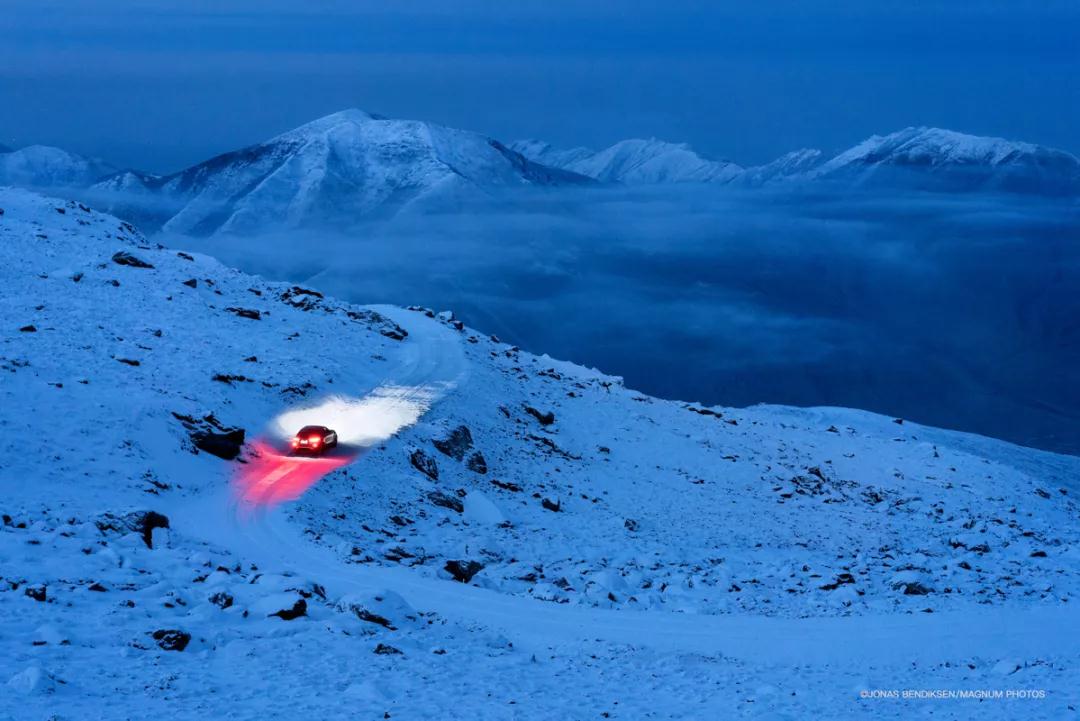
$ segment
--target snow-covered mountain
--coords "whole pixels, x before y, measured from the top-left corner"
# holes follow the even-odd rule
[[[559,150],[541,141],[525,140],[511,143],[511,147],[534,161],[590,177],[604,183],[639,184],[680,183],[726,183],[740,175],[742,168],[732,162],[709,160],[701,157],[686,144],[671,143],[655,139],[628,139],[599,151],[593,151],[583,148]]]
[[[84,188],[117,170],[103,161],[85,157],[59,148],[40,145],[31,145],[15,151],[0,147],[0,184],[31,188],[45,189]]]
[[[1078,480],[1080,460],[846,409],[719,408],[648,398],[600,372],[529,354],[461,324],[449,313],[352,306],[303,288],[243,275],[208,258],[158,246],[121,221],[72,202],[0,189],[0,397],[0,687],[12,718],[192,718],[249,717],[390,718],[675,718],[909,718],[925,710],[926,699],[868,699],[871,689],[1044,689],[1045,697],[1020,701],[1026,718],[1064,718],[1080,700]],[[307,422],[333,424],[348,447],[319,460],[281,455],[283,439]],[[970,700],[935,705],[935,718],[1015,718],[1016,704]]]
[[[390,214],[408,205],[446,203],[479,190],[508,186],[578,184],[588,180],[572,173],[539,165],[486,136],[418,121],[388,119],[353,109],[323,117],[259,144],[219,156],[175,174],[156,178],[123,173],[96,186],[94,192],[131,194],[137,204],[148,202],[173,210],[164,224],[165,231],[187,234],[240,233],[351,221],[366,217]]]
[[[789,181],[793,179],[803,177],[824,161],[824,154],[819,149],[800,149],[786,154],[775,160],[763,165],[748,168],[737,178],[735,182],[753,187]]]
[[[912,127],[884,136],[874,136],[809,171],[804,177],[810,180],[826,180],[857,186],[896,186],[949,191],[983,190],[1048,194],[1080,194],[1080,159],[1066,152],[1032,144],[999,138],[975,136],[936,128]]]

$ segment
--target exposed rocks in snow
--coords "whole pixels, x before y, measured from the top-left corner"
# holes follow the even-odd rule
[[[903,595],[928,595],[932,590],[919,582],[909,582],[899,585],[903,590]]]
[[[23,326],[19,328],[20,332],[28,333],[32,333],[37,332],[37,328],[31,324],[29,325]]]
[[[230,608],[234,603],[234,599],[232,595],[226,592],[223,591],[212,594],[208,599],[210,603],[217,606],[222,609]]]
[[[464,512],[464,504],[460,499],[438,491],[433,491],[427,494],[428,499],[435,505],[453,510],[459,513]]]
[[[299,597],[291,608],[284,609],[268,614],[269,617],[278,617],[285,621],[290,621],[307,615],[307,603],[305,599]]]
[[[545,497],[542,500],[541,506],[547,510],[554,512],[561,512],[561,501],[552,501]]]
[[[403,652],[395,647],[383,643],[379,643],[374,650],[374,653],[378,655],[403,655]]]
[[[262,316],[262,312],[256,309],[252,309],[239,307],[228,307],[224,310],[235,314],[239,317],[256,320],[261,320]]]
[[[121,251],[116,253],[112,256],[112,260],[115,264],[136,268],[149,269],[155,266],[127,252]]]
[[[409,458],[411,465],[433,481],[437,481],[439,477],[438,467],[434,459],[421,449],[416,449],[411,453]]]
[[[470,429],[464,425],[460,425],[451,431],[451,432],[446,438],[442,439],[433,440],[433,444],[437,450],[450,457],[458,461],[462,461],[466,452],[473,448],[473,439]]]
[[[28,597],[36,601],[41,602],[47,601],[47,586],[44,584],[33,584],[25,587],[24,594]]]
[[[160,629],[151,633],[152,637],[163,650],[181,652],[187,647],[191,639],[191,635],[184,631],[176,629]]]
[[[138,533],[148,549],[153,549],[153,533],[155,529],[161,528],[166,529],[170,528],[170,522],[167,516],[156,511],[134,511],[121,516],[117,516],[111,513],[106,513],[95,520],[95,525],[101,533]]]
[[[182,284],[188,287],[193,288],[197,288],[198,284],[198,280],[194,278],[190,278],[190,279],[183,281]]]
[[[245,431],[241,429],[235,429],[222,433],[210,431],[198,431],[192,434],[191,438],[196,448],[226,460],[233,460],[238,457],[245,441]]]
[[[201,419],[197,419],[189,415],[178,413],[174,411],[172,415],[179,420],[189,432],[190,439],[196,448],[226,460],[234,460],[239,456],[246,437],[245,429],[240,428],[231,428],[224,425],[212,414],[208,414]],[[220,380],[224,382],[229,382],[224,375]],[[237,379],[248,380],[239,375]]]
[[[449,560],[444,566],[444,570],[448,572],[453,578],[453,579],[462,583],[469,583],[475,575],[484,568],[484,564],[474,560]]]
[[[855,583],[855,579],[853,575],[849,573],[839,573],[833,582],[820,586],[821,590],[831,591],[836,589],[843,585],[853,584]]]
[[[524,411],[535,418],[541,425],[546,426],[553,424],[555,421],[555,415],[552,411],[542,412],[528,404],[524,405]]]
[[[487,462],[482,453],[478,451],[471,454],[466,463],[466,467],[473,472],[480,474],[486,474],[488,470]]]
[[[632,518],[628,518],[624,520],[624,527],[627,531],[632,532],[636,532],[639,527],[638,521]]]

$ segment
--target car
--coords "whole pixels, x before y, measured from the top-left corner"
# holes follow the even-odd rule
[[[338,446],[338,437],[337,432],[325,426],[309,425],[303,427],[291,440],[292,453],[298,455],[304,454],[321,455],[329,449]]]

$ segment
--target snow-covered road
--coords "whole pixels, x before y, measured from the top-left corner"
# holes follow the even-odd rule
[[[347,564],[332,550],[312,543],[287,517],[287,505],[321,476],[362,456],[364,450],[418,419],[434,403],[460,385],[469,374],[459,335],[442,324],[418,322],[413,313],[382,306],[377,310],[409,330],[408,352],[402,362],[376,387],[353,389],[363,408],[374,414],[386,409],[382,403],[364,404],[365,400],[393,398],[419,409],[407,424],[391,424],[387,433],[369,437],[356,456],[294,461],[255,481],[258,492],[247,495],[233,487],[171,509],[176,530],[218,545],[265,567],[286,570],[322,584],[333,597],[392,589],[419,610],[432,611],[460,624],[478,624],[501,632],[518,647],[538,649],[595,641],[642,646],[658,650],[718,655],[760,663],[887,663],[901,657],[913,663],[931,663],[950,657],[999,656],[1004,652],[1020,657],[1065,654],[1080,646],[1080,615],[1064,605],[1034,606],[1024,612],[988,606],[978,612],[855,615],[844,617],[785,618],[743,614],[703,615],[661,611],[611,610],[540,602],[438,578],[410,568]]]

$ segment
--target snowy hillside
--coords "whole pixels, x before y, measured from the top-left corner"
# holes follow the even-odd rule
[[[1078,506],[1080,460],[846,409],[718,408],[648,398],[599,372],[526,353],[457,322],[450,313],[343,305],[310,288],[265,282],[200,256],[151,244],[129,225],[80,205],[8,189],[0,191],[0,492],[0,683],[11,718],[285,718],[301,714],[318,718],[909,718],[931,708],[925,701],[862,698],[871,689],[1043,689],[1045,697],[982,703],[972,698],[932,706],[935,718],[1063,718],[1080,703]],[[344,445],[320,460],[282,456],[287,437],[309,422],[333,425]]]
[[[243,233],[354,221],[363,217],[391,214],[406,205],[422,203],[453,203],[460,195],[500,186],[576,184],[587,180],[568,172],[537,165],[488,137],[418,121],[388,119],[349,109],[314,121],[255,146],[224,154],[175,174],[159,178],[120,175],[93,188],[100,193],[118,192],[122,201],[169,208],[164,231],[193,235],[208,235],[218,232]]]
[[[117,170],[103,161],[87,158],[56,147],[33,145],[16,150],[0,147],[0,186],[9,185],[33,188],[49,189],[85,187]]]
[[[560,168],[608,183],[646,184],[692,182],[699,183],[726,183],[738,176],[743,169],[731,162],[707,160],[695,153],[688,145],[671,143],[653,139],[631,139],[619,142],[603,150],[595,152],[582,148],[558,150],[541,141],[529,140],[513,142],[511,147],[536,162]]]
[[[786,154],[775,160],[763,165],[747,168],[734,182],[754,187],[788,181],[801,177],[806,173],[812,170],[824,160],[822,151],[815,149],[801,149]]]
[[[889,186],[896,185],[936,190],[994,190],[1048,194],[1080,194],[1080,159],[1068,153],[1028,143],[976,136],[935,128],[918,127],[905,129],[885,136],[874,136],[829,160],[807,174],[806,179],[821,179],[863,186]]]

